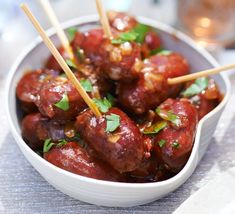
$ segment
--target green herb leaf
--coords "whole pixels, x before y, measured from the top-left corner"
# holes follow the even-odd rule
[[[186,90],[181,93],[184,97],[190,97],[196,95],[200,93],[207,88],[209,83],[209,79],[206,77],[203,77],[196,79],[194,83],[187,88]]]
[[[77,69],[77,67],[75,63],[70,59],[66,59],[66,62],[69,67],[73,69]]]
[[[93,100],[94,102],[98,107],[100,111],[104,113],[108,112],[108,111],[112,106],[111,102],[105,97],[104,99],[98,99],[94,98]]]
[[[157,48],[153,50],[151,50],[150,55],[152,56],[157,54],[164,50],[161,46],[160,48]]]
[[[180,126],[181,122],[181,121],[178,115],[175,114],[171,111],[166,111],[162,110],[158,107],[155,111],[162,119],[172,122],[174,125],[179,126]]]
[[[59,140],[59,143],[55,145],[58,147],[61,147],[67,144],[68,142],[64,139]]]
[[[76,54],[77,56],[81,63],[82,62],[83,62],[85,58],[84,51],[83,49],[77,48]]]
[[[120,44],[131,41],[135,41],[137,39],[138,35],[139,34],[133,31],[129,31],[129,32],[120,33],[118,38],[116,39],[112,39],[111,42],[113,44]]]
[[[54,145],[56,144],[52,142],[51,143],[51,138],[47,139],[44,141],[43,152],[44,153],[48,152],[52,147]]]
[[[106,132],[112,132],[116,130],[120,125],[120,116],[112,113],[110,115],[106,115]]]
[[[69,108],[69,99],[66,92],[65,92],[62,97],[60,101],[54,104],[55,106],[65,111],[67,111]]]
[[[172,147],[177,149],[181,146],[180,145],[178,141],[177,139],[176,142],[175,140],[172,144]]]
[[[76,27],[72,27],[67,30],[69,41],[72,41],[74,38],[77,31],[77,28]]]
[[[134,27],[133,31],[138,34],[137,38],[134,40],[139,43],[143,43],[145,39],[145,37],[147,33],[148,31],[149,33],[150,27],[148,26],[140,23],[138,24]]]
[[[115,100],[115,98],[109,93],[108,92],[107,97],[108,100],[111,104],[111,106],[114,106]]]
[[[158,141],[158,144],[161,149],[164,145],[165,145],[166,141],[162,139]]]
[[[173,52],[169,50],[163,50],[159,52],[156,54],[161,55],[168,56],[169,55]]]
[[[92,92],[93,90],[92,84],[91,84],[90,80],[86,79],[82,79],[81,78],[80,83],[86,92]]]
[[[156,123],[149,127],[147,127],[143,130],[143,134],[156,134],[166,127],[167,126],[167,122],[165,121],[160,121]]]

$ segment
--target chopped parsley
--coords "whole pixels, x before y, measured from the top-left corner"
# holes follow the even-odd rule
[[[66,59],[66,62],[68,66],[72,69],[77,69],[77,65],[70,59]]]
[[[74,38],[77,31],[77,28],[76,27],[72,27],[67,30],[69,41],[72,41]]]
[[[86,79],[82,79],[81,78],[80,83],[85,91],[88,92],[92,92],[93,90],[92,84],[91,84],[90,80]]]
[[[67,111],[69,108],[69,99],[66,92],[65,92],[62,97],[60,101],[54,104],[55,106],[65,111]]]
[[[84,51],[83,49],[77,48],[76,54],[80,62],[83,62],[85,58]]]
[[[43,152],[44,153],[48,152],[52,147],[53,145],[54,147],[55,143],[51,142],[51,138],[47,139],[44,141]]]
[[[95,98],[93,99],[94,103],[98,106],[99,110],[104,113],[108,112],[108,111],[112,106],[112,104],[106,97],[102,99],[97,99]]]
[[[166,127],[167,126],[167,122],[165,121],[160,121],[156,123],[149,127],[147,127],[143,130],[143,134],[156,134]]]
[[[136,25],[133,30],[135,32],[138,34],[137,38],[134,40],[139,43],[143,43],[145,39],[145,37],[147,33],[148,31],[149,33],[150,27],[144,24],[139,23],[139,24]]]
[[[162,47],[158,47],[160,48],[157,48],[153,50],[151,50],[150,55],[152,56],[157,54],[164,50]]]
[[[196,79],[194,83],[187,88],[186,90],[181,93],[184,97],[190,97],[196,95],[200,93],[207,88],[209,83],[209,79],[206,77],[203,77]]]
[[[147,32],[149,31],[150,27],[146,25],[140,23],[136,25],[132,30],[128,32],[120,33],[118,38],[114,39],[111,40],[111,43],[114,44],[121,44],[125,42],[127,42],[134,41],[139,43],[143,43]]]
[[[161,149],[165,144],[167,142],[163,139],[162,139],[158,141],[158,144]]]
[[[169,50],[162,50],[156,54],[161,55],[167,56],[171,54],[173,52]]]
[[[109,115],[107,115],[105,116],[106,120],[106,132],[112,132],[116,130],[120,125],[120,116],[112,113]]]
[[[181,122],[181,121],[178,115],[175,114],[171,111],[167,111],[161,110],[159,107],[155,110],[156,112],[162,119],[172,122],[174,125],[179,126],[180,126]]]
[[[180,145],[178,141],[177,139],[176,142],[175,140],[172,144],[172,147],[177,149],[181,146]]]

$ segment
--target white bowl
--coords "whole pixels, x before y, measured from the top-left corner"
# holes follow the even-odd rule
[[[104,181],[89,178],[77,175],[56,167],[42,158],[29,148],[22,138],[19,119],[20,115],[19,107],[16,98],[15,92],[17,83],[22,76],[25,70],[38,68],[42,67],[44,61],[49,55],[49,51],[41,41],[42,40],[38,38],[25,50],[12,67],[7,86],[7,101],[8,117],[13,135],[24,155],[32,165],[51,185],[68,195],[77,199],[93,204],[106,206],[127,207],[144,204],[158,199],[173,191],[185,182],[193,172],[198,164],[206,149],[214,132],[217,123],[228,100],[230,92],[230,84],[227,78],[221,74],[214,75],[213,77],[216,81],[220,89],[224,95],[223,101],[212,111],[201,120],[198,125],[195,141],[192,152],[188,161],[184,168],[175,176],[165,181],[150,183],[124,183]],[[144,18],[139,17],[138,20],[143,23],[151,26],[157,29],[163,41],[164,46],[168,49],[182,53],[188,60],[191,66],[192,71],[196,71],[218,66],[215,60],[203,49],[197,46],[193,41],[183,34],[170,27],[158,22]],[[90,16],[72,20],[64,24],[63,27],[66,28],[73,26],[78,26],[82,31],[97,26],[97,16]],[[59,44],[57,38],[51,30],[49,33],[55,44]]]

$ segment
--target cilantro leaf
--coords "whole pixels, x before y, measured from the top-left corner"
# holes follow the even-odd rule
[[[111,42],[113,44],[121,44],[126,42],[135,41],[137,39],[138,35],[139,34],[133,31],[129,31],[129,32],[120,33],[118,38],[116,39],[112,39]]]
[[[112,132],[116,130],[120,125],[120,116],[112,113],[109,115],[104,116],[106,117],[106,132]]]
[[[82,62],[83,62],[85,57],[84,52],[84,50],[79,48],[77,48],[76,54],[77,56],[81,63]]]
[[[158,107],[155,111],[162,119],[172,122],[174,125],[179,126],[180,126],[181,122],[180,117],[172,112],[173,111],[167,111],[163,110]]]
[[[108,101],[110,102],[112,106],[114,106],[115,100],[115,98],[109,93],[108,92],[107,97]]]
[[[66,59],[66,62],[69,67],[73,69],[77,69],[77,65],[70,59]]]
[[[167,142],[163,139],[162,139],[158,141],[158,144],[161,149],[165,144]]]
[[[162,50],[156,54],[160,55],[167,56],[171,54],[173,52],[169,50]]]
[[[147,33],[150,29],[150,27],[144,24],[139,23],[139,24],[136,25],[133,30],[135,32],[138,34],[137,38],[134,40],[139,43],[143,43],[145,39],[145,37]]]
[[[68,142],[64,139],[59,140],[59,143],[55,145],[57,146],[55,147],[60,147],[66,145]]]
[[[91,84],[90,80],[86,79],[82,79],[81,78],[80,83],[86,92],[92,92],[93,90],[92,84]]]
[[[67,111],[69,108],[69,99],[66,92],[65,92],[62,97],[60,101],[54,104],[55,106],[65,111]]]
[[[153,50],[151,50],[150,55],[152,56],[157,54],[164,50],[162,47],[158,47],[160,48],[157,48]]]
[[[51,138],[47,139],[44,141],[43,152],[44,153],[48,152],[52,147],[53,145],[54,147],[55,143],[51,142]]]
[[[207,88],[209,83],[209,79],[206,77],[203,77],[196,79],[194,83],[187,88],[186,90],[181,93],[184,97],[190,97],[196,95],[200,93]]]
[[[143,134],[156,134],[166,127],[167,126],[167,122],[165,121],[160,121],[156,123],[149,127],[147,127],[143,130]]]
[[[76,27],[72,27],[67,30],[69,41],[72,41],[74,38],[77,31],[77,28]]]
[[[100,111],[104,113],[108,112],[108,110],[112,107],[112,103],[105,97],[104,99],[98,99],[94,98],[93,100],[94,102],[98,107]]]
[[[178,141],[178,140],[174,141],[173,140],[172,147],[178,149],[180,146],[179,142]]]

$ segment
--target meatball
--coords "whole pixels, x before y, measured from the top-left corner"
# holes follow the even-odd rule
[[[92,157],[88,154],[86,150],[76,143],[74,142],[69,142],[65,145],[60,147],[54,147],[49,151],[45,153],[44,154],[44,158],[49,162],[58,167],[76,174],[88,177],[102,180],[115,181],[121,181],[123,180],[123,176],[110,167],[109,165],[102,161]]]
[[[146,113],[151,109],[155,108],[168,97],[176,97],[180,91],[183,86],[180,84],[169,86],[166,79],[170,78],[188,74],[189,70],[189,66],[186,60],[180,55],[176,53],[171,53],[168,55],[156,55],[144,61],[143,67],[140,72],[141,74],[139,80],[131,84],[121,83],[118,86],[117,91],[119,104],[125,109],[132,113],[140,115]]]
[[[180,171],[186,163],[191,152],[194,140],[198,120],[198,116],[196,108],[186,99],[175,100],[169,98],[158,107],[158,113],[161,117],[166,119],[170,121],[167,126],[154,137],[154,150],[157,158],[161,160],[169,170],[176,173]]]
[[[83,138],[97,153],[100,157],[111,165],[115,169],[120,172],[126,172],[135,170],[141,163],[146,154],[145,147],[145,141],[140,132],[138,128],[130,118],[123,112],[117,108],[111,108],[106,114],[99,118],[96,118],[90,110],[85,111],[78,116],[76,122],[76,126],[79,132]],[[107,115],[114,115],[120,119],[120,123],[116,130],[112,132],[106,131],[107,125]]]
[[[75,118],[78,114],[79,113],[86,108],[86,105],[84,101],[77,90],[76,89],[66,78],[62,77],[58,77],[56,78],[51,79],[48,81],[43,83],[39,92],[39,98],[37,102],[37,105],[41,114],[52,119],[63,122],[63,121],[67,121]],[[61,103],[61,106],[60,106],[56,104]]]
[[[50,70],[44,70],[38,69],[40,70],[31,71],[25,74],[20,80],[16,88],[16,93],[18,98],[21,102],[22,109],[26,112],[28,113],[37,111],[37,107],[36,107],[35,103],[37,100],[39,91],[43,82],[53,77],[58,75],[59,73],[58,71]]]

